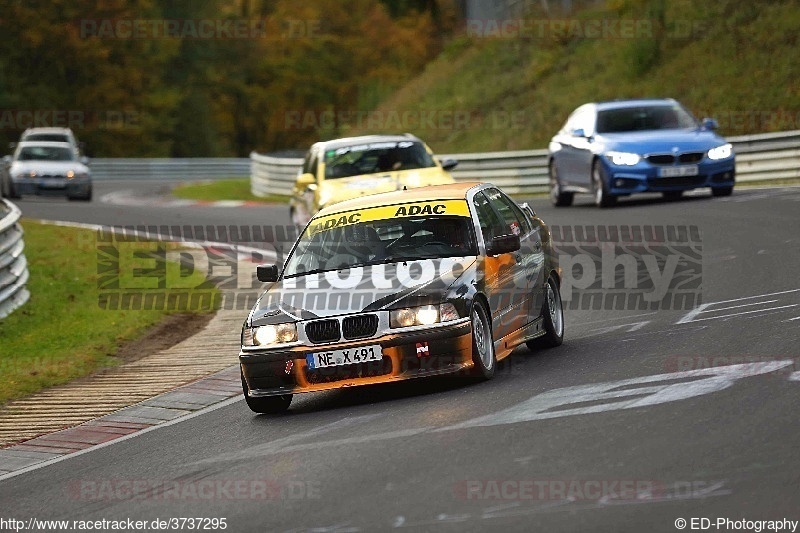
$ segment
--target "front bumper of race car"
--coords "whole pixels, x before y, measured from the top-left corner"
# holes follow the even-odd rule
[[[314,345],[305,344],[273,349],[243,348],[239,356],[240,366],[251,397],[260,397],[321,391],[349,387],[394,382],[410,379],[458,372],[472,367],[472,332],[469,317],[427,327],[406,328],[396,331],[390,330],[371,338]],[[380,352],[379,360],[318,368],[313,367],[313,354],[321,352],[333,353],[338,350],[376,349],[379,345]]]

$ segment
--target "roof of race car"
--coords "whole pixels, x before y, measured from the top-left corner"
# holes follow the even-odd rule
[[[316,218],[345,211],[399,204],[441,200],[452,200],[465,199],[468,190],[483,183],[479,182],[459,182],[450,184],[426,186],[365,196],[337,203],[323,209],[312,218]]]
[[[397,135],[369,135],[356,137],[342,138],[316,143],[315,146],[322,146],[324,150],[335,149],[354,145],[385,142],[394,142],[411,141],[420,142],[420,139],[410,134],[401,134]]]

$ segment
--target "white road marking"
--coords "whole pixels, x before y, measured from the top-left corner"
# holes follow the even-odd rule
[[[623,330],[624,333],[631,333],[639,330],[643,327],[652,321],[644,321],[640,322],[637,322],[617,325],[594,329],[590,331],[595,332],[599,332],[596,334],[600,335],[616,331]]]
[[[504,410],[438,429],[434,432],[477,427],[486,427],[578,415],[649,406],[700,396],[728,388],[740,379],[772,372],[795,364],[790,360],[757,363],[751,363],[649,376],[618,381],[556,389],[538,395]],[[592,402],[604,402],[581,407],[565,408],[570,405]],[[682,379],[701,378],[696,380],[665,384],[660,382]]]
[[[786,322],[790,322],[798,320],[800,320],[800,316],[793,318],[783,321]]]
[[[657,311],[655,312],[651,312],[642,314],[634,315],[622,316],[618,317],[586,322],[580,322],[584,325],[596,324],[615,321],[619,320],[623,320],[637,318],[654,315],[660,313]]]
[[[678,325],[705,320],[710,320],[718,318],[729,318],[735,316],[783,309],[797,306],[799,304],[794,304],[738,313],[734,313],[726,315],[701,318],[696,318],[703,313],[709,313],[731,309],[779,302],[779,299],[765,300],[720,308],[712,306],[731,303],[742,302],[762,298],[768,298],[776,296],[794,294],[800,292],[800,288],[791,290],[777,292],[713,302],[702,304],[685,315],[675,323]]]
[[[798,306],[798,304],[792,304],[790,305],[782,306],[750,311],[729,314],[725,315],[702,318],[696,318],[691,321],[694,322],[727,318],[749,314],[756,313],[762,313],[770,311],[784,309]]]
[[[800,381],[800,371],[796,371],[789,376],[789,380],[792,381]]]

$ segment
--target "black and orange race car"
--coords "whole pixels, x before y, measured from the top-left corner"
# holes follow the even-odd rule
[[[259,265],[257,277],[268,285],[244,323],[239,357],[244,395],[250,409],[263,414],[287,410],[294,394],[381,383],[463,371],[488,380],[493,376],[497,363],[519,345],[554,347],[563,343],[564,323],[559,287],[560,275],[548,228],[527,205],[520,206],[492,184],[458,183],[377,194],[331,205],[313,216],[282,265]]]

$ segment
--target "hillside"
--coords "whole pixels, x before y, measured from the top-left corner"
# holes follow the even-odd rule
[[[438,152],[458,152],[542,148],[572,110],[583,102],[629,97],[672,96],[687,105],[698,117],[716,117],[725,136],[800,128],[800,63],[796,60],[800,9],[796,1],[749,2],[688,0],[647,1],[610,1],[605,6],[549,19],[534,15],[526,22],[467,21],[466,33],[452,41],[424,72],[374,110],[371,128],[354,128],[340,133],[410,130],[425,139]]]

